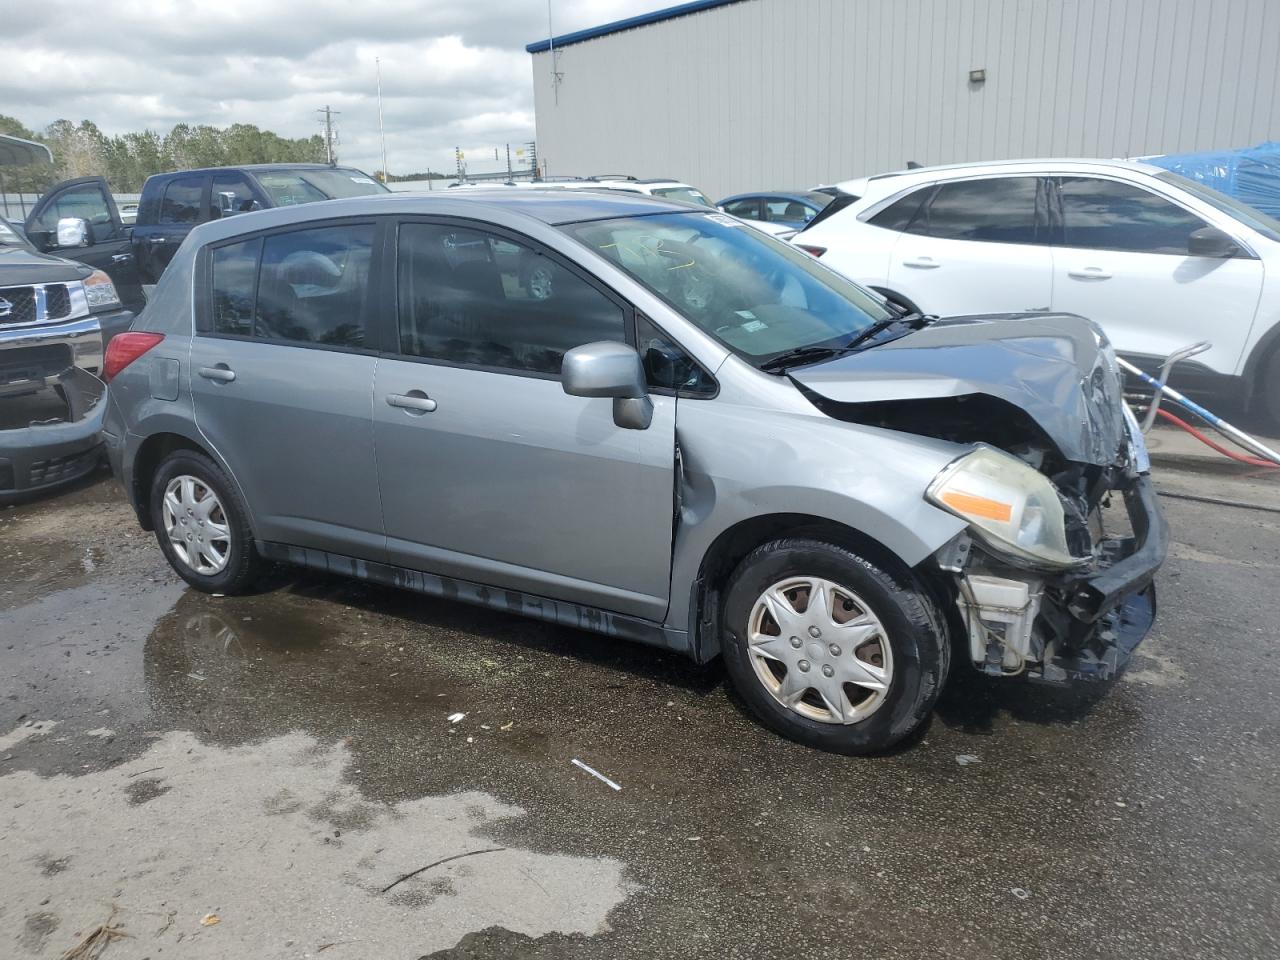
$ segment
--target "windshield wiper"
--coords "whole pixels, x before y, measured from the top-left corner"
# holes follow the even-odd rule
[[[832,358],[845,354],[849,351],[850,346],[834,347],[815,346],[809,345],[786,351],[771,358],[760,365],[759,369],[765,372],[781,372],[790,367]]]

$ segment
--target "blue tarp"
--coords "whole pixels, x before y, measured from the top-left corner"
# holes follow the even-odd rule
[[[1237,150],[1179,154],[1143,158],[1145,162],[1161,167],[1198,182],[1244,202],[1273,217],[1280,218],[1280,142],[1271,141],[1252,147]]]

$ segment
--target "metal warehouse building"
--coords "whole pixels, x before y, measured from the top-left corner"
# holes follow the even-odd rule
[[[531,44],[539,154],[549,175],[612,173],[674,177],[697,185],[714,198],[742,190],[800,188],[903,167],[909,160],[926,164],[1035,156],[1126,156],[1244,146],[1280,137],[1280,0],[703,0]]]

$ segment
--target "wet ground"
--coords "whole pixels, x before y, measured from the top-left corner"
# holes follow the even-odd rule
[[[1280,478],[1197,459],[1170,438],[1156,472],[1167,492],[1255,503],[1267,511],[1167,497],[1176,544],[1160,579],[1160,622],[1124,680],[1102,691],[1067,692],[958,674],[923,738],[891,756],[847,760],[780,741],[745,718],[717,668],[545,624],[308,573],[282,573],[265,593],[247,598],[213,598],[185,590],[106,478],[45,501],[0,511],[0,957],[58,957],[97,930],[110,958],[497,958],[606,957],[1255,958],[1280,956],[1280,705],[1275,694],[1280,663]],[[576,757],[622,785],[618,792],[570,764]]]

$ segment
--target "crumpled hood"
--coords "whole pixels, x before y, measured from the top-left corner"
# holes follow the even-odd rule
[[[829,401],[846,404],[988,395],[1018,406],[1034,420],[1068,460],[1099,465],[1115,463],[1126,438],[1120,373],[1108,341],[1096,325],[1076,315],[1031,313],[948,318],[893,341],[863,351],[790,372],[792,380]]]

